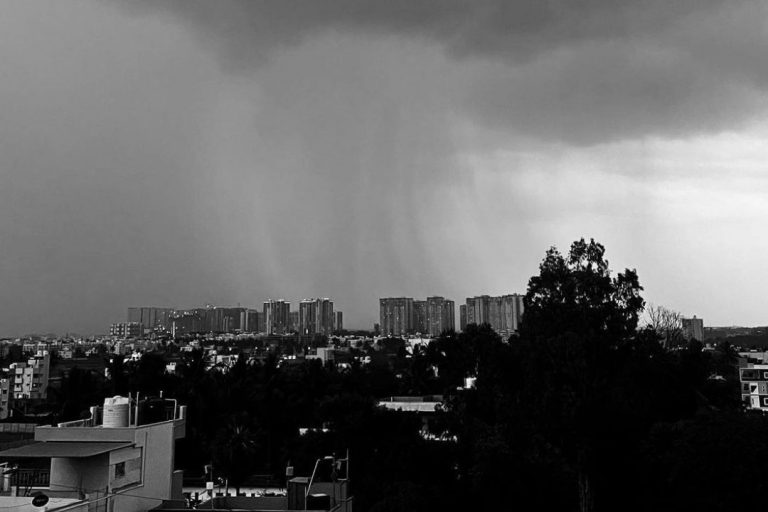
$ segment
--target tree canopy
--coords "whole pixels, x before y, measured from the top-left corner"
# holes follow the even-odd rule
[[[569,254],[566,258],[554,247],[549,249],[540,267],[539,275],[531,277],[524,301],[525,312],[521,335],[531,338],[549,338],[570,333],[579,336],[587,336],[616,343],[633,335],[637,327],[639,316],[643,309],[644,301],[640,295],[641,287],[635,270],[627,269],[615,277],[611,276],[608,261],[604,259],[605,247],[591,239],[588,244],[582,239],[572,244]]]

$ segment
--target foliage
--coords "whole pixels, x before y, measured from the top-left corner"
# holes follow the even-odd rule
[[[673,347],[681,345],[684,340],[682,322],[682,315],[678,312],[674,311],[663,306],[653,305],[649,305],[645,310],[647,321],[647,327],[655,331],[665,347]]]
[[[242,485],[257,467],[255,460],[261,450],[259,437],[248,425],[252,422],[246,417],[231,420],[228,424],[218,431],[213,442],[212,451],[212,459],[215,466],[222,473],[227,476],[229,485],[234,486],[238,494]]]

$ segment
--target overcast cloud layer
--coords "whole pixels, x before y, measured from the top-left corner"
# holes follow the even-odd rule
[[[691,133],[727,129],[754,116],[756,103],[765,108],[765,89],[768,82],[766,23],[768,4],[757,0],[662,0],[640,1],[591,0],[449,0],[419,1],[341,0],[329,2],[278,0],[256,2],[177,0],[128,4],[131,8],[151,14],[167,13],[188,25],[196,35],[213,48],[224,70],[245,74],[260,64],[278,58],[281,51],[324,34],[351,34],[364,38],[390,36],[438,46],[462,67],[461,101],[455,105],[477,122],[548,139],[591,144],[611,139],[652,134],[683,136]]]
[[[0,268],[0,335],[48,331],[104,332],[130,305],[193,306],[209,303],[255,306],[268,297],[332,296],[351,327],[370,327],[378,315],[378,296],[443,294],[457,301],[474,294],[521,292],[550,244],[565,249],[576,237],[594,237],[606,245],[613,268],[636,267],[650,301],[705,318],[705,324],[767,324],[761,305],[768,240],[763,234],[768,216],[766,89],[768,85],[768,5],[753,0],[664,2],[532,1],[140,2],[24,2],[9,2],[0,23],[0,55],[4,64],[0,94]]]

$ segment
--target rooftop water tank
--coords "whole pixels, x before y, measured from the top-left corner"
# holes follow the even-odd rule
[[[129,427],[129,419],[130,399],[125,397],[116,396],[114,397],[105,399],[103,407],[103,421],[102,423],[104,428],[112,428]]]

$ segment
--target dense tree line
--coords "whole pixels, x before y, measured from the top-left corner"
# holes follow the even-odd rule
[[[407,354],[403,340],[388,340],[375,349],[359,349],[359,355],[369,355],[370,364],[354,361],[342,369],[315,361],[281,365],[275,352],[260,362],[247,362],[244,356],[226,373],[208,369],[203,351],[189,352],[175,375],[166,374],[163,353],[147,353],[135,366],[113,358],[103,389],[73,371],[61,391],[61,414],[72,414],[79,388],[106,395],[138,391],[149,395],[161,389],[189,406],[187,437],[177,445],[177,463],[192,475],[201,474],[203,466],[210,463],[237,488],[254,475],[271,475],[279,480],[290,462],[299,474],[309,474],[316,457],[350,452],[355,507],[361,511],[530,509],[557,510],[730,510],[759,504],[768,484],[759,477],[768,447],[764,434],[768,418],[742,409],[734,350],[725,342],[708,352],[697,340],[673,350],[663,347],[657,330],[637,328],[644,305],[638,277],[632,269],[612,275],[601,244],[579,240],[565,256],[553,249],[548,251],[537,276],[531,278],[525,300],[526,314],[519,334],[504,340],[487,325],[470,325],[463,333],[446,332],[429,345]],[[444,430],[449,441],[428,440],[420,435],[421,419],[376,407],[378,400],[392,395],[444,394],[445,404],[432,427]],[[464,388],[466,377],[475,377],[474,387]],[[299,428],[315,429],[300,436]]]

